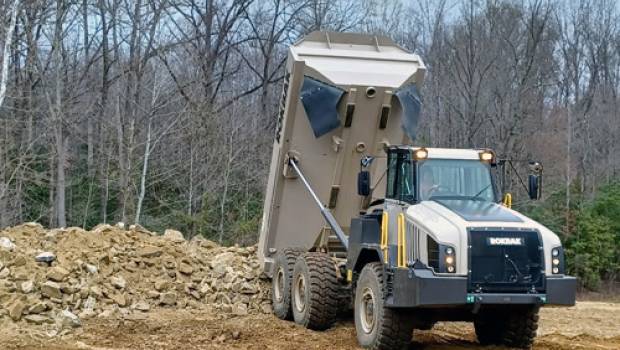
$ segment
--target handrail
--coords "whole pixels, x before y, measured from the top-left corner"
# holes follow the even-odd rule
[[[405,223],[405,215],[402,213],[400,213],[397,218],[398,228],[398,236],[397,249],[398,253],[397,258],[397,266],[403,268],[401,267],[406,267],[406,263],[407,259],[406,254],[406,246]]]
[[[512,197],[511,193],[507,193],[504,195],[503,204],[504,206],[508,208],[511,208],[512,206]]]
[[[383,252],[384,262],[385,263],[387,264],[389,260],[388,249],[388,229],[389,229],[388,225],[389,217],[388,212],[384,211],[382,216],[381,229],[381,240],[380,247]]]

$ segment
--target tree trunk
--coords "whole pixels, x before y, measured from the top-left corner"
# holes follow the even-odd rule
[[[136,0],[132,16],[133,16],[132,26],[129,45],[129,67],[126,77],[124,115],[129,119],[125,121],[128,130],[124,130],[125,126],[122,119],[119,111],[119,119],[117,128],[118,132],[120,177],[119,186],[119,205],[121,209],[121,213],[120,217],[122,222],[126,222],[128,214],[128,205],[130,202],[130,182],[135,125],[141,93],[140,90],[141,60],[142,1]],[[126,148],[122,152],[120,148]]]
[[[57,224],[60,227],[66,227],[66,186],[65,174],[66,152],[65,141],[63,138],[63,130],[61,126],[57,126],[55,135],[57,152],[58,152],[58,159],[56,163],[57,168],[56,185],[56,202]]]
[[[100,172],[100,184],[101,188],[100,195],[100,203],[101,223],[107,223],[107,209],[109,197],[109,172],[110,158],[108,154],[110,152],[103,152],[102,156]],[[103,163],[103,158],[105,159],[105,163]],[[108,147],[105,148],[107,151]]]
[[[6,197],[8,190],[8,185],[6,182],[6,162],[1,162],[4,164],[0,164],[0,227],[5,227],[8,223],[8,217],[7,208],[6,203],[7,205]],[[4,142],[0,142],[0,156],[4,159]]]
[[[49,158],[49,182],[48,189],[49,187],[48,202],[48,227],[56,227],[56,207],[55,184],[55,158],[52,152]]]
[[[5,31],[6,34],[4,44],[2,60],[0,75],[0,108],[2,105],[6,95],[7,83],[8,81],[10,53],[13,37],[13,33],[16,25],[16,21],[19,5],[19,0],[15,0],[11,12],[11,19]]]
[[[136,209],[135,219],[134,223],[139,225],[140,221],[140,217],[144,198],[145,198],[146,184],[146,180],[148,169],[148,165],[151,149],[151,144],[152,122],[150,117],[149,119],[147,130],[147,138],[145,147],[143,165],[140,184],[140,192],[138,198]]]
[[[226,164],[226,168],[224,176],[224,188],[222,193],[222,197],[220,205],[219,235],[218,242],[220,245],[223,243],[224,231],[224,226],[226,213],[225,212],[226,208],[226,204],[228,192],[230,171],[232,159],[232,145],[230,145],[231,151],[229,152],[229,156]]]
[[[125,153],[124,136],[122,120],[120,108],[120,95],[117,100],[115,116],[116,116],[116,125],[118,149],[119,177],[119,209],[121,210],[120,217],[120,221],[125,222],[126,212],[126,205],[127,195],[126,193],[129,180],[128,179],[128,175],[126,170],[127,166],[125,160]]]
[[[88,177],[92,180],[95,174],[94,157],[94,128],[93,124],[94,112],[89,110],[86,117],[87,129],[87,169]],[[89,29],[88,25],[89,21],[88,6],[88,0],[82,0],[83,42],[85,53],[85,61],[88,62],[90,59]],[[85,76],[90,81],[89,66],[88,63],[86,66],[87,72],[85,72]],[[89,191],[89,197],[90,195],[90,189]]]
[[[65,139],[63,129],[63,114],[64,114],[62,102],[63,87],[63,80],[61,74],[63,60],[61,52],[63,50],[62,43],[62,36],[64,12],[64,5],[63,0],[56,0],[57,8],[53,47],[53,57],[55,72],[55,98],[53,112],[55,143],[57,156],[56,169],[56,204],[57,224],[61,227],[66,227],[66,209],[65,205],[66,197],[65,167],[66,163],[66,154]]]

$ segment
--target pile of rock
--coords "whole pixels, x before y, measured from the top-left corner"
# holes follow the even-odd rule
[[[131,226],[127,231],[123,225],[99,225],[90,231],[74,228],[47,230],[34,222],[0,231],[0,321],[27,322],[38,324],[52,324],[59,328],[79,327],[82,319],[93,317],[143,317],[144,313],[158,307],[201,309],[235,315],[271,312],[267,285],[259,277],[261,272],[255,253],[256,247],[222,247],[208,240],[197,238],[187,241],[179,231],[167,230],[162,236],[138,226]]]

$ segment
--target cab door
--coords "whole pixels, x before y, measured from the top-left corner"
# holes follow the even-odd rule
[[[415,175],[415,164],[411,156],[411,151],[407,149],[388,149],[387,168],[386,195],[382,225],[382,236],[388,235],[384,239],[384,247],[387,251],[388,261],[390,266],[401,267],[405,267],[412,263],[414,254],[412,226],[407,222],[406,211],[409,206],[415,203],[416,186]]]

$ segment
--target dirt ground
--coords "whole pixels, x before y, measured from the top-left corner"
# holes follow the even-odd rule
[[[316,332],[307,330],[290,322],[281,321],[270,315],[257,315],[223,318],[219,315],[208,315],[185,311],[160,310],[150,312],[142,319],[123,320],[115,319],[93,319],[85,321],[84,326],[73,333],[61,337],[47,338],[44,329],[25,328],[19,324],[3,328],[0,337],[0,348],[5,349],[357,349],[353,320],[342,320],[333,328],[325,332]],[[620,303],[590,302],[579,302],[575,308],[543,308],[538,337],[534,349],[620,349]],[[466,323],[439,323],[431,331],[415,331],[411,349],[471,349],[478,348],[472,326]]]

